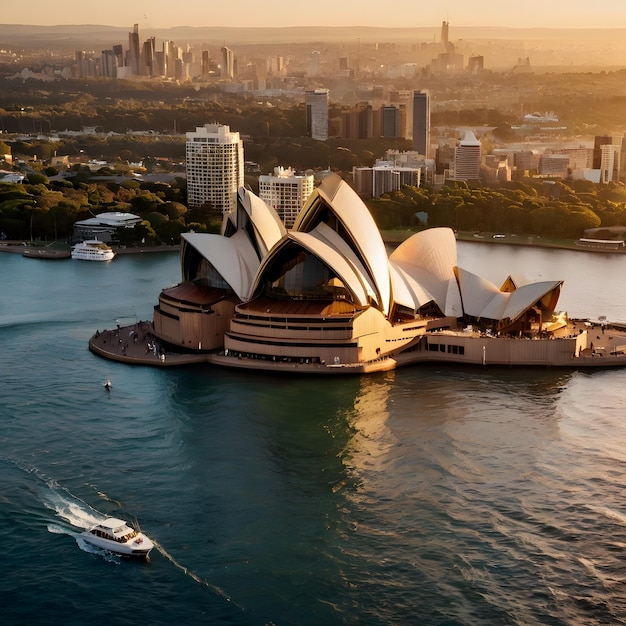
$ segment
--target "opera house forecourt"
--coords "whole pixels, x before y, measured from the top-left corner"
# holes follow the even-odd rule
[[[90,341],[90,348],[99,355],[123,361],[164,365],[201,362],[236,368],[326,374],[379,372],[414,363],[441,362],[482,365],[518,365],[576,367],[626,366],[626,334],[616,329],[591,337],[591,322],[568,320],[566,314],[555,311],[563,281],[524,283],[508,278],[501,287],[458,267],[455,234],[448,228],[435,228],[416,233],[389,254],[376,225],[365,204],[345,181],[331,174],[314,190],[290,231],[286,231],[276,212],[248,189],[239,188],[235,210],[225,215],[221,234],[183,233],[180,256],[182,279],[178,285],[161,291],[152,323],[141,327],[140,339],[152,350],[134,349],[131,344],[122,354],[110,331],[97,332]]]

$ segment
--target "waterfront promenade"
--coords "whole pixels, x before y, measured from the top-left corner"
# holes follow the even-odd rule
[[[89,349],[95,354],[111,360],[139,365],[149,365],[159,367],[177,366],[207,362],[207,353],[200,352],[195,354],[174,352],[170,349],[163,346],[153,333],[152,321],[140,321],[134,324],[125,326],[118,326],[114,329],[97,330],[89,341]]]
[[[55,247],[55,243],[44,246],[34,246],[25,241],[5,241],[0,243],[0,252],[19,254],[29,258],[54,259],[59,259],[70,258],[71,254],[69,246],[66,245]],[[160,246],[120,247],[116,246],[112,246],[116,255],[131,254],[180,252],[180,245],[162,245]]]

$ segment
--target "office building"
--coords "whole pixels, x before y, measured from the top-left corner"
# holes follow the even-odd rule
[[[355,105],[343,114],[343,131],[342,135],[347,138],[360,139],[369,139],[375,136],[379,136],[379,132],[375,132],[375,116],[378,112],[374,110],[371,104],[367,102],[362,102]]]
[[[413,141],[413,90],[390,90],[388,96],[389,105],[394,105],[401,108],[405,111],[404,132],[403,138]]]
[[[307,66],[307,76],[311,77],[315,77],[319,75],[321,70],[321,55],[319,51],[312,51],[311,57]]]
[[[101,60],[102,76],[106,78],[114,78],[117,76],[116,71],[117,65],[115,52],[111,49],[107,50],[103,50],[101,54]]]
[[[116,44],[112,46],[112,49],[116,59],[116,64],[118,68],[123,67],[124,65],[124,55],[123,46],[120,44]]]
[[[593,157],[592,169],[600,169],[602,160],[602,146],[612,144],[612,137],[608,136],[595,136],[594,140]]]
[[[468,64],[468,73],[473,74],[478,74],[484,70],[484,57],[481,55],[475,55],[469,57]]]
[[[449,22],[443,20],[441,30],[441,43],[444,51],[448,49],[449,45]]]
[[[413,95],[413,113],[412,117],[413,123],[413,149],[428,158],[430,154],[430,96],[428,91],[415,91]]]
[[[235,75],[235,69],[234,54],[232,50],[225,46],[221,48],[222,57],[221,74],[221,78],[233,79]]]
[[[142,48],[141,60],[141,66],[140,71],[143,76],[154,77],[156,69],[155,64],[155,53],[156,41],[153,36],[145,41]]]
[[[237,189],[244,185],[244,156],[243,143],[238,132],[231,132],[229,126],[217,124],[206,124],[202,127],[197,127],[195,132],[186,132],[186,158],[188,201],[189,207],[199,207],[209,202],[215,210],[226,213],[235,207]]]
[[[366,198],[370,197],[377,198],[384,194],[400,190],[404,186],[419,187],[421,180],[421,167],[404,166],[388,161],[377,160],[376,164],[372,167],[353,167],[353,174],[354,188],[360,196]]]
[[[380,136],[386,138],[403,138],[405,135],[406,121],[406,108],[402,106],[387,105],[380,108]]]
[[[273,175],[265,175],[259,176],[259,197],[276,211],[287,229],[291,228],[304,204],[313,191],[314,185],[314,175],[297,175],[292,168],[276,167]]]
[[[616,183],[619,177],[620,163],[620,145],[604,144],[601,148],[600,177],[600,182],[604,184],[615,181]]]
[[[329,91],[326,89],[317,89],[315,90],[306,91],[305,96],[306,112],[307,134],[314,139],[323,141],[328,139],[328,127]]]
[[[481,155],[481,144],[472,131],[468,130],[462,140],[460,141],[455,150],[455,159],[453,180],[461,181],[474,180],[478,180],[480,175]]]
[[[555,154],[546,152],[539,158],[539,174],[544,177],[565,178],[567,175],[570,164],[570,159],[569,155],[563,154]]]
[[[140,46],[139,39],[138,24],[135,24],[132,32],[129,33],[129,47],[127,55],[127,65],[129,66],[131,75],[140,75]]]

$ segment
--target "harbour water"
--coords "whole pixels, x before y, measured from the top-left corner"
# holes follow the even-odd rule
[[[626,469],[625,370],[571,371],[549,369],[413,367],[379,375],[328,380],[224,371],[207,366],[178,369],[135,367],[98,358],[86,349],[94,330],[151,318],[160,289],[179,281],[177,254],[119,256],[110,263],[40,260],[2,254],[0,307],[0,596],[4,624],[252,624],[422,624],[426,625],[527,624],[626,624],[626,498],[623,487]],[[509,272],[522,271],[531,279],[566,279],[559,307],[581,317],[626,320],[625,257],[614,255],[515,248],[503,245],[459,244],[460,265],[501,283]],[[148,563],[126,561],[86,546],[75,534],[107,514],[137,520],[157,545]]]

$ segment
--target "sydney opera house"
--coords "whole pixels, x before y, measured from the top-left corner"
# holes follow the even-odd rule
[[[432,361],[471,364],[551,365],[574,366],[598,364],[587,344],[590,340],[584,327],[574,333],[565,315],[554,314],[563,281],[520,284],[509,277],[500,287],[458,266],[454,231],[438,227],[415,234],[389,253],[366,206],[348,184],[332,174],[313,192],[290,231],[286,231],[276,212],[248,189],[238,189],[236,208],[225,216],[221,234],[184,233],[180,255],[182,279],[179,285],[162,291],[154,311],[153,333],[171,349],[204,357],[210,363],[238,368],[319,373],[358,373],[388,370],[407,364]]]

